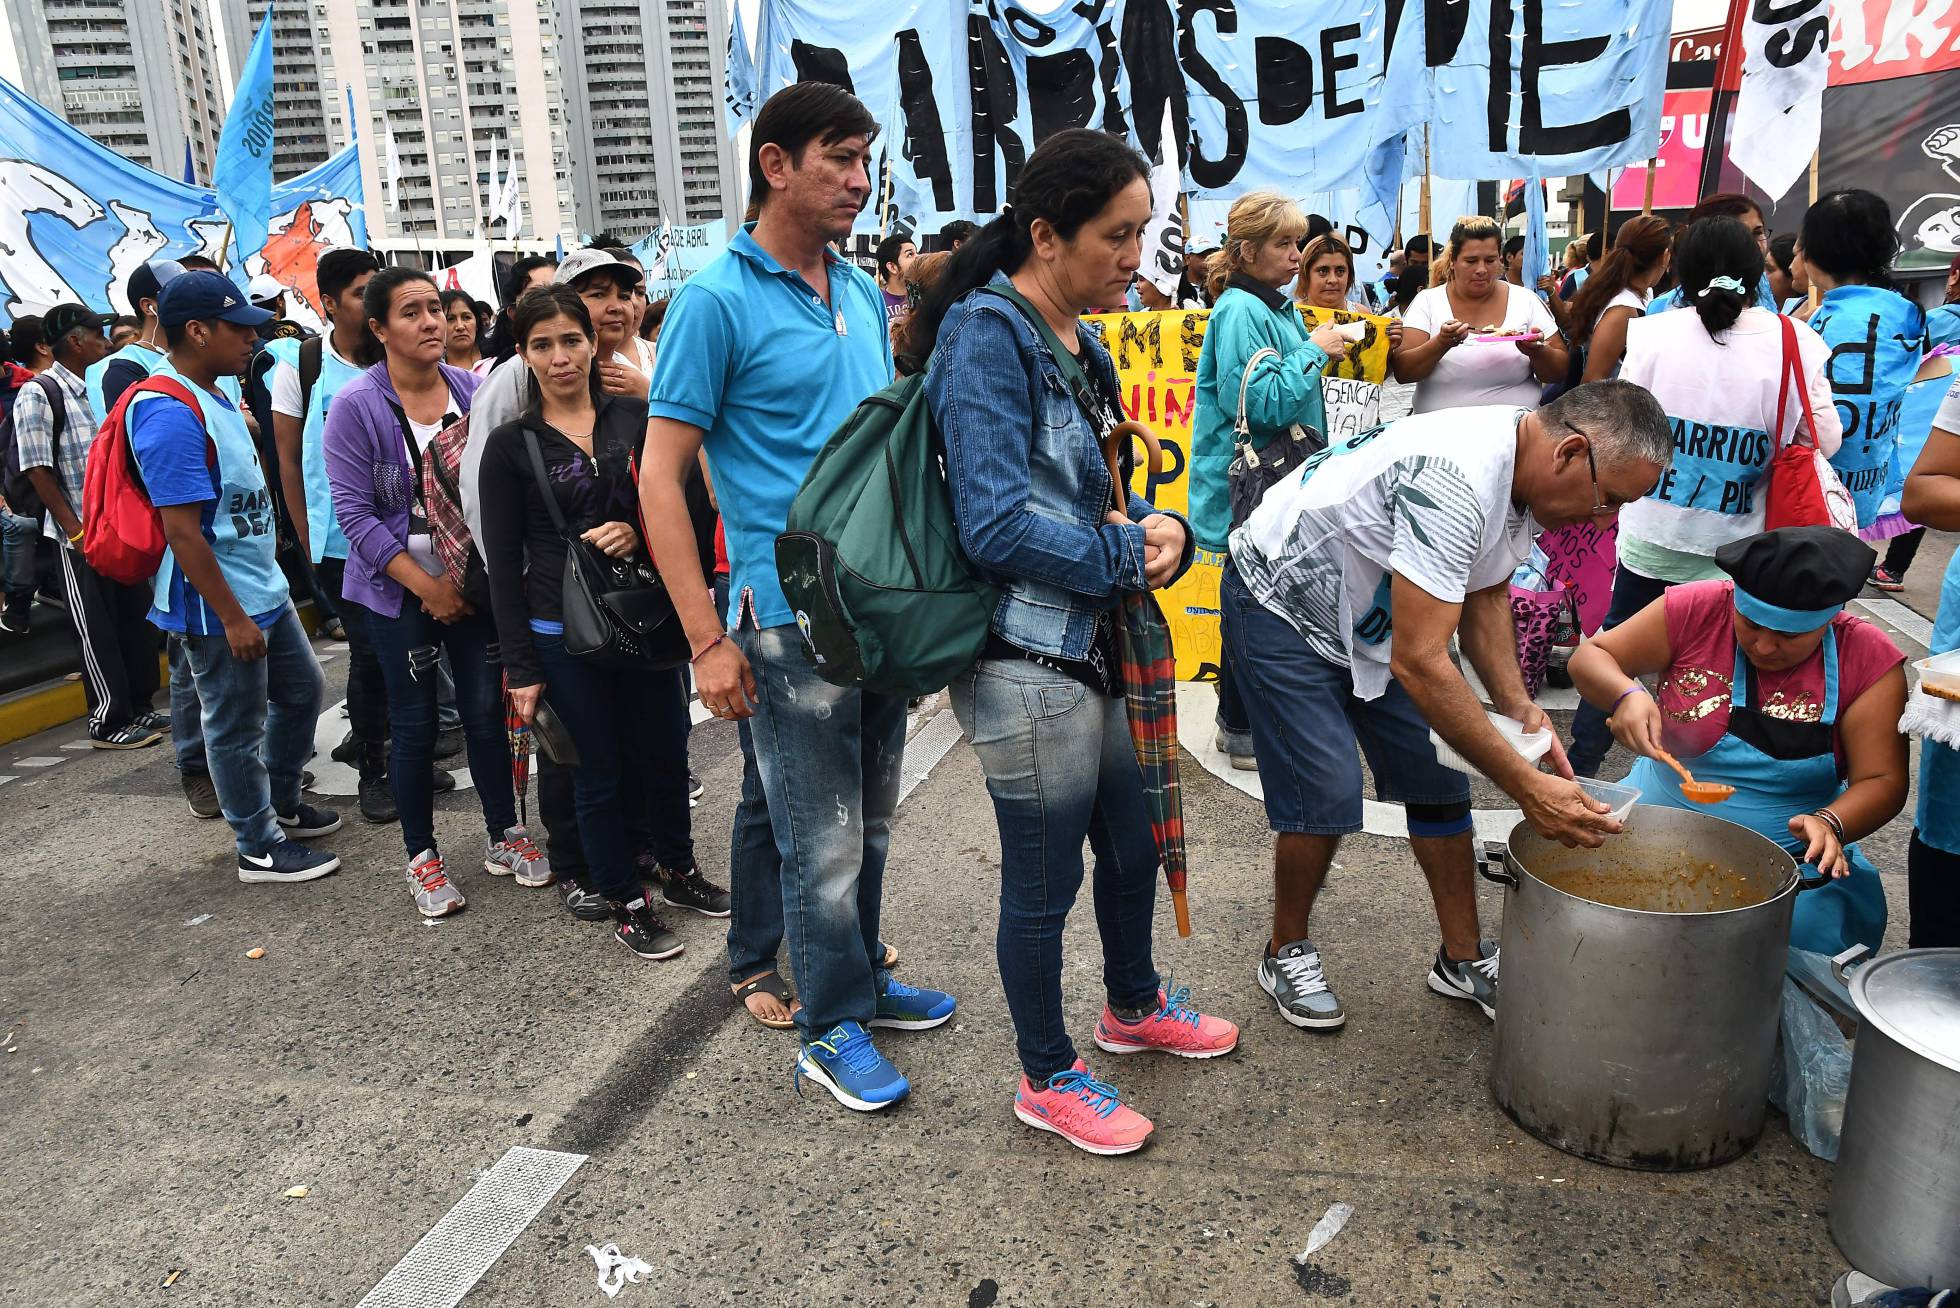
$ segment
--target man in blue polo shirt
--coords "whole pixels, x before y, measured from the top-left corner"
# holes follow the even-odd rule
[[[890,382],[891,360],[883,298],[876,283],[827,247],[848,233],[872,191],[866,167],[878,125],[857,98],[830,84],[803,81],[772,96],[755,119],[750,150],[751,187],[760,215],[675,296],[664,323],[650,397],[642,499],[652,549],[692,646],[695,677],[703,705],[724,721],[750,718],[757,763],[781,858],[779,895],[801,1001],[798,1068],[854,1110],[880,1109],[904,1097],[910,1085],[872,1045],[867,1026],[929,1027],[952,1016],[953,998],[898,983],[885,968],[878,930],[890,819],[896,804],[904,740],[905,700],[831,686],[815,674],[777,577],[773,551],[791,503],[818,451],[861,400]],[[704,448],[723,517],[731,568],[729,614],[719,614],[698,566],[683,491],[687,473]],[[765,894],[776,871],[736,859],[730,949],[733,976],[774,959],[744,959],[743,897]]]
[[[195,398],[197,411],[172,396],[139,392],[125,413],[130,445],[169,546],[157,574],[149,621],[178,637],[199,700],[207,765],[223,814],[235,833],[239,880],[248,883],[301,882],[337,869],[339,858],[288,840],[326,835],[340,827],[339,817],[301,802],[301,769],[309,754],[323,693],[323,678],[289,598],[288,587],[275,559],[276,536],[271,501],[254,441],[237,406],[219,388],[221,378],[236,377],[252,354],[257,327],[271,316],[247,303],[235,285],[217,272],[184,272],[161,289],[158,314],[171,352],[150,376],[175,381]]]

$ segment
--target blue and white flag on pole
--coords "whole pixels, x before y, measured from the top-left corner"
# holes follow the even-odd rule
[[[185,143],[183,171],[182,180],[188,185],[196,185],[196,179],[192,146],[191,142],[187,139]]]
[[[1542,179],[1535,170],[1525,181],[1525,222],[1522,273],[1523,284],[1527,288],[1536,291],[1539,277],[1549,272],[1549,247],[1546,222],[1546,192]]]
[[[240,250],[256,251],[266,244],[272,213],[273,166],[276,114],[273,98],[273,19],[279,0],[272,0],[244,63],[221,135],[213,178],[221,207],[231,220]]]
[[[758,106],[755,68],[743,17],[741,0],[731,2],[730,30],[725,73],[725,96],[731,137],[745,121],[753,118]]]
[[[130,312],[123,290],[132,269],[151,259],[200,254],[232,269],[242,279],[267,270],[312,296],[311,262],[321,247],[366,245],[366,231],[358,157],[351,147],[309,172],[273,188],[269,203],[271,239],[241,256],[237,243],[226,244],[227,219],[215,192],[142,167],[91,140],[8,83],[0,79],[0,326],[65,301],[81,303],[100,313]],[[305,321],[289,297],[293,317]]]

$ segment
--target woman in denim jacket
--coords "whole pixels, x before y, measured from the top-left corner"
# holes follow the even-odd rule
[[[1127,1153],[1142,1146],[1153,1127],[1089,1072],[1064,1029],[1061,986],[1061,933],[1083,878],[1084,837],[1097,855],[1092,892],[1103,949],[1107,1004],[1095,1031],[1096,1044],[1114,1055],[1155,1049],[1190,1057],[1212,1057],[1236,1046],[1237,1027],[1191,1009],[1183,988],[1166,994],[1151,958],[1151,924],[1159,862],[1127,724],[1114,609],[1123,595],[1168,585],[1190,565],[1189,524],[1131,494],[1119,515],[1099,440],[1120,419],[1113,366],[1102,347],[1078,329],[1078,316],[1090,305],[1120,303],[1140,260],[1141,232],[1151,215],[1146,163],[1116,136],[1074,129],[1052,136],[1026,161],[1011,207],[962,246],[935,292],[915,311],[913,341],[936,342],[926,381],[928,400],[945,442],[949,486],[964,549],[1003,589],[983,657],[952,686],[955,712],[981,759],[997,814],[1002,848],[1002,895],[996,949],[1023,1069],[1014,1107],[1018,1118],[1098,1154]],[[1086,415],[1050,342],[1059,342],[1093,381]]]

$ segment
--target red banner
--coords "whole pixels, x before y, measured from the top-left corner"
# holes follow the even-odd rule
[[[1704,147],[1709,125],[1711,93],[1710,89],[1667,90],[1664,96],[1653,205],[1657,209],[1691,209],[1698,200]],[[1647,170],[1645,164],[1627,167],[1615,180],[1611,206],[1618,211],[1643,209]]]
[[[1935,72],[1960,70],[1960,0],[1802,0],[1814,6],[1819,21],[1828,13],[1830,52],[1829,85],[1850,85]],[[1675,58],[1714,58],[1720,52],[1721,33],[1683,33],[1675,38]],[[1725,71],[1724,89],[1737,90],[1741,79],[1740,61]],[[1750,0],[1731,0],[1738,5]]]

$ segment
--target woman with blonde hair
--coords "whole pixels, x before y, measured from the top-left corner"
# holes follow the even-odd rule
[[[1568,361],[1557,323],[1537,295],[1502,279],[1502,229],[1489,218],[1471,214],[1458,220],[1441,255],[1435,260],[1431,287],[1417,295],[1404,318],[1403,338],[1390,355],[1396,379],[1417,384],[1411,412],[1422,413],[1456,407],[1506,404],[1535,409],[1543,383],[1564,378]]]
[[[1214,299],[1197,371],[1189,486],[1190,521],[1200,548],[1223,552],[1232,526],[1226,473],[1234,455],[1236,421],[1242,392],[1253,448],[1262,448],[1295,423],[1312,429],[1324,439],[1326,420],[1320,379],[1329,362],[1344,357],[1349,344],[1337,326],[1326,324],[1309,335],[1299,312],[1284,290],[1299,277],[1306,216],[1293,201],[1271,191],[1255,191],[1240,198],[1229,210],[1226,242],[1208,265]],[[1242,771],[1254,768],[1249,724],[1233,683],[1231,669],[1220,661],[1218,745]]]

